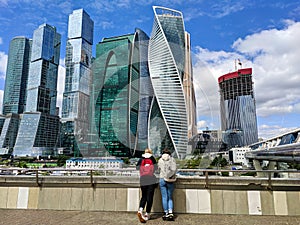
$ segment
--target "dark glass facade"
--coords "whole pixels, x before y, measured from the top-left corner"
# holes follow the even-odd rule
[[[3,102],[3,114],[5,115],[11,113],[19,114],[24,112],[26,104],[26,95],[27,83],[29,68],[30,59],[31,51],[31,43],[32,41],[27,38],[23,37],[15,37],[10,43],[8,58],[7,69],[6,74],[4,95]]]
[[[148,69],[147,68],[147,52],[148,36],[138,28],[134,34],[127,35],[109,38],[105,38],[97,45],[96,52],[96,59],[93,65],[93,82],[92,89],[93,91],[91,105],[93,107],[92,130],[94,130],[98,138],[99,154],[108,151],[110,155],[121,157],[125,157],[137,155],[147,147],[147,124],[150,106],[152,97],[150,96],[151,88]]]

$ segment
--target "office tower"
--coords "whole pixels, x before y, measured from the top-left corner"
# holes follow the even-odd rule
[[[149,68],[151,80],[153,86],[155,97],[156,97],[151,109],[150,120],[150,128],[149,141],[150,148],[158,154],[166,147],[170,149],[177,158],[182,158],[186,155],[188,140],[188,119],[185,95],[184,93],[183,82],[185,66],[185,34],[183,17],[181,12],[167,8],[154,6],[153,8],[155,16],[153,27],[149,43]]]
[[[108,151],[110,155],[122,157],[137,155],[148,145],[148,131],[147,127],[148,123],[148,118],[152,97],[147,61],[148,36],[142,31],[136,28],[135,33],[126,35],[108,38],[104,38],[96,47],[96,58],[93,64],[93,75],[91,105],[93,109],[92,114],[92,130],[98,140],[98,154]]]
[[[57,82],[58,67],[59,63],[60,49],[60,45],[61,35],[56,32],[56,28],[51,26],[47,24],[44,24],[34,31],[32,49],[30,67],[28,79],[27,90],[27,97],[26,112],[42,112],[47,114],[56,115]]]
[[[32,41],[25,37],[16,37],[11,40],[9,50],[7,67],[6,74],[4,94],[3,103],[3,118],[1,118],[2,124],[0,139],[0,151],[6,154],[11,153],[15,144],[19,126],[20,118],[18,114],[20,114],[24,112],[26,105],[26,91],[30,60],[31,53],[31,49]]]
[[[26,110],[21,116],[21,120],[19,129],[13,154],[16,156],[45,156],[54,154],[54,151],[56,147],[59,127],[59,118],[56,114],[57,81],[60,52],[61,35],[56,32],[56,28],[44,23],[35,30],[33,35],[31,59],[27,87]]]
[[[197,130],[197,121],[196,104],[196,100],[194,87],[193,82],[193,74],[191,57],[191,53],[190,34],[187,32],[185,32],[185,65],[183,83],[184,93],[186,100],[187,113],[188,121],[188,139],[192,138],[194,136],[198,133]]]
[[[88,133],[89,125],[89,102],[91,75],[91,66],[92,52],[93,36],[94,22],[91,20],[89,15],[82,9],[78,9],[73,11],[69,16],[68,31],[68,38],[67,42],[65,64],[66,68],[65,87],[63,95],[62,116],[62,135],[64,136],[62,144],[64,148],[70,147],[76,157],[80,155],[79,149],[84,148],[84,144],[86,141],[86,134]]]
[[[28,75],[30,59],[31,51],[31,47],[32,41],[25,37],[15,37],[10,42],[8,58],[6,74],[4,94],[3,103],[3,114],[5,115],[11,113],[20,114],[24,112],[26,104],[26,92]]]
[[[221,123],[221,128],[224,133],[224,141],[229,147],[241,146],[245,146],[254,143],[258,141],[258,136],[257,125],[256,112],[255,99],[253,90],[252,73],[252,68],[246,68],[244,69],[240,69],[234,72],[226,74],[218,78],[220,94]]]

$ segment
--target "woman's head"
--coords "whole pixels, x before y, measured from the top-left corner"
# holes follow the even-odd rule
[[[164,154],[168,154],[171,155],[171,152],[166,148],[165,148],[162,153]]]
[[[147,153],[152,154],[152,150],[148,148],[146,148],[144,152],[145,153]]]

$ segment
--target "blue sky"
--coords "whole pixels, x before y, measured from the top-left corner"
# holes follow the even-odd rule
[[[267,138],[295,128],[300,127],[300,43],[300,0],[291,1],[287,0],[242,0],[238,1],[228,0],[213,1],[209,0],[163,0],[159,1],[149,0],[93,0],[89,1],[77,0],[45,0],[41,1],[31,0],[0,0],[0,104],[3,94],[8,50],[10,40],[16,36],[24,36],[31,38],[35,29],[44,22],[56,27],[58,32],[62,35],[61,60],[58,89],[59,93],[58,103],[60,105],[64,82],[64,63],[68,16],[74,9],[84,8],[95,22],[94,39],[94,46],[104,37],[108,37],[132,33],[137,26],[150,35],[153,21],[152,5],[158,5],[182,11],[185,21],[185,28],[191,35],[194,75],[197,101],[198,129],[220,129],[219,100],[217,78],[226,73],[234,71],[234,59],[241,59],[243,68],[252,67],[257,110],[259,137]]]

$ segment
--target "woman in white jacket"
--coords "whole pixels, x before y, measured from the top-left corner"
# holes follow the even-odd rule
[[[173,204],[173,199],[174,183],[176,180],[176,174],[177,168],[175,159],[172,157],[170,151],[167,149],[165,149],[161,157],[158,162],[158,166],[160,173],[160,178],[159,183],[162,199],[163,210],[164,210],[163,220],[174,220],[173,209],[174,205]]]

